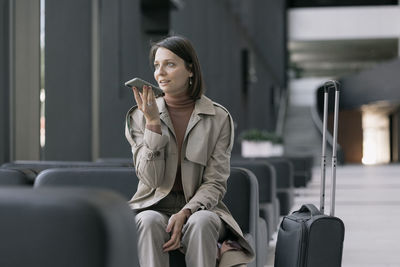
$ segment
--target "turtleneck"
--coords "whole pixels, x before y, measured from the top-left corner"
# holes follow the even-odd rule
[[[178,150],[178,158],[181,159],[181,153],[184,136],[189,122],[190,117],[194,109],[195,102],[185,91],[185,93],[178,95],[171,96],[166,94],[164,97],[171,120],[174,128]],[[173,191],[183,191],[182,182],[180,160],[178,160],[178,165]]]
[[[168,109],[172,108],[173,109],[183,110],[186,109],[191,108],[193,111],[195,101],[185,92],[180,94],[171,96],[172,95],[166,94],[164,97],[164,99],[167,105]]]

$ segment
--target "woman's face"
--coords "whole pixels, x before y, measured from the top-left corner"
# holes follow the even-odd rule
[[[154,62],[154,76],[160,88],[163,90],[165,94],[174,95],[183,94],[181,93],[186,92],[189,84],[189,77],[193,76],[192,72],[186,68],[184,60],[166,48],[159,47],[156,52]]]

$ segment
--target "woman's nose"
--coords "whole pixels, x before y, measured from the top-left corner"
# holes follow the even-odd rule
[[[165,74],[165,70],[164,67],[160,66],[156,71],[156,74],[160,75],[164,75]]]

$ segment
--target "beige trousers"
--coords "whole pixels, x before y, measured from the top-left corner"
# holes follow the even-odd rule
[[[164,253],[162,247],[170,238],[170,234],[166,232],[168,221],[171,215],[179,211],[185,203],[182,195],[172,193],[151,209],[146,210],[139,212],[136,216],[136,221],[138,229],[138,250],[140,267],[169,267],[169,253]],[[203,210],[196,212],[190,216],[182,230],[181,249],[185,254],[186,265],[192,267],[215,267],[217,254],[217,242],[223,237],[225,229],[224,225],[218,215],[211,211]]]

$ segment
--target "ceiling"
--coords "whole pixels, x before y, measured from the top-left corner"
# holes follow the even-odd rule
[[[293,41],[288,43],[288,56],[289,78],[316,77],[339,77],[354,73],[364,69],[370,68],[379,63],[387,61],[399,57],[399,42],[397,38],[395,39],[377,39],[337,40],[311,41]]]

